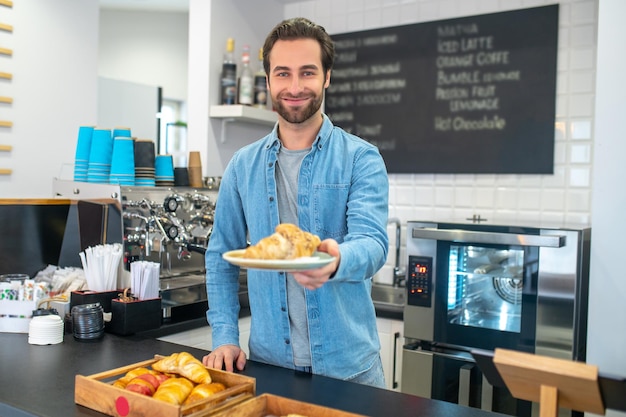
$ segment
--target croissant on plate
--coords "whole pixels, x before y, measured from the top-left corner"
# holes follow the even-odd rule
[[[210,383],[212,380],[208,370],[199,360],[187,352],[181,352],[179,353],[175,353],[160,360],[152,364],[152,368],[157,371],[167,373],[173,373],[187,378],[195,383]]]
[[[177,405],[181,405],[189,395],[194,388],[194,384],[186,378],[174,377],[175,378],[170,378],[160,384],[152,398],[172,404]]]
[[[191,404],[209,397],[221,391],[225,390],[226,387],[221,383],[217,382],[213,382],[208,384],[199,384],[195,386],[185,401],[183,405]]]
[[[275,229],[275,233],[262,239],[256,244],[248,247],[244,252],[243,257],[253,259],[293,259],[303,257],[311,256],[315,251],[321,242],[319,237],[311,233],[301,230],[297,225],[286,223],[278,225]]]

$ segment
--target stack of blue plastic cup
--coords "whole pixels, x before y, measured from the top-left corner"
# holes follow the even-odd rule
[[[122,127],[116,126],[118,127],[114,127],[112,134],[114,139],[118,137],[125,137],[130,138],[131,136],[131,132],[130,128],[126,127]]]
[[[74,181],[83,182],[87,182],[88,169],[91,146],[92,138],[94,127],[92,126],[81,126],[79,129],[76,150],[75,156],[74,177]]]
[[[172,155],[157,155],[155,161],[155,176],[156,186],[174,186],[174,172],[173,159]]]
[[[109,178],[112,158],[113,142],[110,129],[95,128],[93,132],[88,167],[87,182],[92,183],[109,183]]]
[[[134,149],[134,140],[130,137],[114,137],[111,166],[109,178],[109,183],[124,186],[135,186],[135,172]]]
[[[135,142],[134,154],[135,166],[135,186],[146,186],[155,187],[155,145],[154,141],[146,139],[137,139]]]

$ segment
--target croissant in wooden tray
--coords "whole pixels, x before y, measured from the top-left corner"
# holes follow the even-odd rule
[[[176,405],[181,405],[190,394],[194,387],[194,384],[186,378],[174,377],[175,378],[170,378],[160,384],[152,398]]]
[[[217,382],[213,382],[208,384],[199,384],[195,386],[183,404],[185,405],[190,404],[202,400],[211,396],[217,393],[226,389],[226,387],[221,383]]]
[[[187,378],[197,384],[204,383],[211,383],[212,380],[208,370],[202,363],[188,352],[179,352],[163,358],[152,364],[152,368],[157,371],[165,373],[173,373]]]
[[[302,230],[297,225],[286,223],[278,225],[275,229],[275,233],[262,239],[256,244],[249,247],[244,251],[243,257],[251,259],[276,259],[293,259],[303,257],[311,256],[322,242],[318,236]]]
[[[113,382],[113,385],[120,388],[125,388],[129,382],[138,376],[143,374],[150,373],[150,370],[144,367],[138,367],[126,373],[125,376]]]

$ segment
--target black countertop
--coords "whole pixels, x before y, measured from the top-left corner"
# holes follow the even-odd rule
[[[94,342],[81,342],[66,334],[63,343],[45,346],[29,345],[27,334],[0,333],[0,416],[7,417],[43,416],[49,417],[100,416],[104,415],[74,403],[75,374],[90,375],[152,358],[156,354],[167,355],[184,350],[200,358],[208,352],[202,350],[161,341],[145,335],[121,337],[106,333],[102,340]],[[371,387],[320,376],[299,373],[287,369],[249,361],[242,374],[256,378],[257,395],[268,393],[374,417],[409,417],[493,417],[502,415],[448,403]]]

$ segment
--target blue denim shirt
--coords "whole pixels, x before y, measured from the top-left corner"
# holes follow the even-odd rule
[[[313,372],[342,379],[349,379],[369,369],[379,357],[380,349],[371,294],[372,275],[385,263],[388,249],[388,237],[386,227],[388,212],[388,179],[385,165],[376,147],[332,125],[326,115],[310,152],[302,162],[298,179],[298,219],[300,228],[318,235],[321,239],[332,238],[340,243],[341,263],[333,278],[317,290],[305,290]],[[238,316],[240,307],[237,296],[239,269],[222,259],[222,253],[246,247],[248,236],[252,244],[273,233],[279,221],[275,175],[275,165],[280,144],[276,125],[269,135],[237,151],[228,165],[222,178],[216,206],[215,221],[206,254],[207,288],[209,307],[207,318],[212,329],[213,349],[225,344],[239,345]],[[251,318],[251,330],[249,343],[250,359],[289,368],[294,368],[287,305],[286,273],[249,269],[247,273]]]

